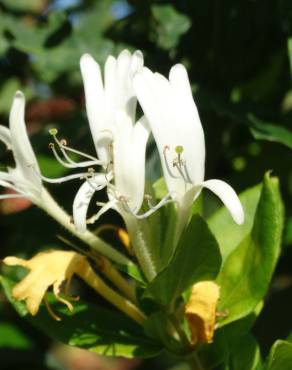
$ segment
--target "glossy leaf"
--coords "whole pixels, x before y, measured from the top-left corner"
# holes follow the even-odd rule
[[[152,296],[159,302],[164,305],[169,305],[189,287],[196,282],[204,280],[213,280],[217,275],[220,268],[221,258],[217,242],[203,219],[199,215],[194,215],[191,220],[187,228],[184,232],[180,240],[175,253],[169,264],[149,285],[144,296]]]
[[[231,217],[229,212],[226,207],[222,207],[209,218],[208,225],[215,236],[219,244],[223,262],[223,264],[229,255],[248,234],[251,230],[253,225],[256,209],[259,201],[262,184],[259,184],[241,193],[239,197],[244,210],[245,220],[242,226],[235,224]]]
[[[265,140],[282,144],[286,146],[292,150],[292,131],[283,126],[269,123],[262,121],[255,117],[249,114],[249,118],[251,122],[250,130],[255,139],[260,140]]]
[[[221,298],[219,310],[227,313],[227,316],[220,321],[221,326],[248,315],[262,299],[266,293],[279,255],[283,223],[283,211],[281,197],[279,191],[278,179],[266,174],[264,180],[259,203],[256,212],[253,227],[251,231],[228,257],[218,277],[217,281],[221,288]]]
[[[263,370],[291,370],[292,358],[292,344],[288,342],[280,340],[277,340],[272,347],[265,366]]]
[[[250,334],[249,334],[239,339],[234,345],[229,359],[229,368],[239,370],[258,370],[261,362],[260,350],[257,342],[254,337]]]

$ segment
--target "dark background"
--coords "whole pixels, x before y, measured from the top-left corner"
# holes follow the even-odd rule
[[[44,175],[55,177],[63,175],[67,172],[53,158],[48,146],[50,140],[48,129],[56,126],[73,147],[95,154],[89,133],[84,106],[83,88],[79,68],[79,57],[89,51],[101,65],[109,54],[117,55],[125,47],[131,50],[142,49],[147,66],[166,75],[173,64],[180,62],[187,67],[206,136],[206,178],[218,178],[226,180],[239,192],[261,181],[266,170],[270,170],[279,177],[286,211],[282,253],[264,308],[253,330],[265,355],[275,339],[287,337],[292,327],[292,251],[292,96],[291,75],[292,53],[292,6],[291,0],[253,0],[125,1],[101,0],[95,1],[61,0],[57,1],[35,0],[0,0],[0,123],[7,125],[12,96],[17,89],[23,90],[27,99],[26,119],[29,132]],[[52,343],[49,339],[19,318],[0,292],[0,348],[1,368],[54,369],[60,368],[77,369],[129,369],[136,366],[140,368],[161,368],[164,358],[140,364],[136,362],[107,361],[94,355],[76,353]],[[41,249],[63,246],[56,236],[60,230],[47,216],[24,200],[0,202],[1,257],[8,255],[30,256]],[[49,187],[56,197],[60,199],[69,212],[78,183]],[[150,144],[148,152],[148,176],[150,180],[158,178],[160,171],[156,153]],[[1,144],[0,153],[1,168],[12,163],[12,159]],[[101,222],[121,222],[116,215],[108,214]]]

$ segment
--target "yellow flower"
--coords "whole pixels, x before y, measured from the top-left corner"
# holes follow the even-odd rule
[[[215,328],[216,320],[216,310],[217,304],[219,297],[219,286],[215,283],[211,281],[203,281],[193,285],[191,295],[189,300],[186,305],[185,310],[186,317],[187,317],[192,337],[192,343],[195,344],[198,342],[212,342],[213,337]]]
[[[28,274],[13,288],[12,293],[13,298],[17,300],[25,300],[28,311],[33,315],[36,315],[49,287],[53,286],[53,292],[57,300],[64,303],[71,312],[74,308],[69,301],[60,296],[61,287],[62,283],[66,281],[65,290],[65,295],[68,296],[69,285],[74,274],[78,275],[81,279],[94,289],[99,294],[120,310],[142,325],[146,317],[143,312],[132,302],[122,296],[106,284],[96,273],[88,261],[85,256],[72,251],[66,251],[53,250],[39,253],[29,260],[25,260],[15,257],[7,257],[2,261],[6,264],[11,266],[20,265],[30,270]],[[53,313],[45,299],[44,301],[49,312],[57,321],[61,319]]]
[[[66,305],[70,311],[74,310],[72,304],[67,300],[60,297],[61,284],[67,279],[66,290],[67,292],[72,276],[79,273],[84,268],[84,264],[87,263],[86,258],[76,252],[66,251],[59,251],[53,250],[51,251],[39,253],[29,260],[25,260],[15,257],[6,257],[3,262],[9,266],[19,265],[31,270],[13,289],[12,294],[13,298],[17,300],[25,300],[28,310],[32,315],[36,315],[39,309],[39,307],[49,287],[53,285],[53,291],[56,298],[58,300]]]

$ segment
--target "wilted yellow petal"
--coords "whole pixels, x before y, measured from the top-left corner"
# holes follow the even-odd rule
[[[50,250],[52,251],[42,252],[27,261],[16,257],[7,257],[2,261],[9,265],[20,265],[30,270],[23,280],[16,284],[12,292],[13,297],[17,300],[25,300],[29,312],[33,315],[37,314],[41,302],[45,297],[47,291],[50,286],[53,286],[53,291],[56,299],[65,304],[70,311],[74,309],[69,301],[59,296],[61,284],[66,281],[67,285],[75,273],[77,275],[97,292],[123,312],[139,323],[143,323],[146,317],[142,311],[131,302],[116,292],[103,281],[96,273],[87,260],[85,256],[72,251],[64,251]],[[56,320],[61,320],[52,310],[45,299],[45,303],[49,312]],[[68,292],[68,284],[64,290]]]
[[[192,337],[192,341],[194,344],[198,342],[206,342],[208,343],[212,341],[216,322],[216,310],[217,304],[219,297],[219,286],[215,283],[211,281],[204,281],[193,285],[190,298],[185,307],[185,312],[189,325]]]
[[[37,314],[40,305],[49,287],[53,285],[53,292],[58,300],[67,305],[68,309],[72,310],[73,308],[70,302],[60,297],[60,287],[64,280],[71,280],[73,274],[78,273],[86,261],[85,257],[75,252],[67,251],[59,251],[53,250],[51,251],[39,253],[27,261],[16,257],[7,257],[2,261],[8,265],[19,265],[31,270],[22,281],[21,281],[13,288],[12,295],[16,300],[25,300],[29,312],[33,315]]]

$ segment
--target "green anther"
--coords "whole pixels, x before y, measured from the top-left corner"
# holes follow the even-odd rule
[[[49,134],[53,136],[56,136],[58,132],[59,131],[55,128],[53,128],[49,130]]]
[[[183,146],[179,146],[181,145],[175,147],[175,151],[178,155],[182,154],[183,150],[184,150]]]

